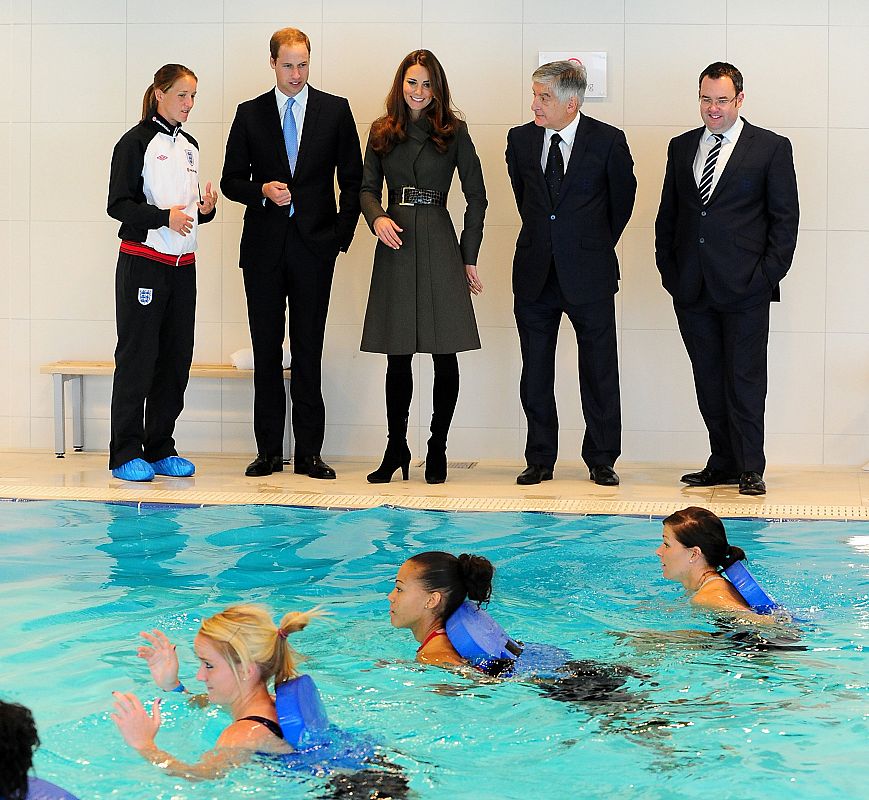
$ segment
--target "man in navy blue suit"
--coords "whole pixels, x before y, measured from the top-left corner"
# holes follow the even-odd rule
[[[586,428],[581,453],[594,483],[614,487],[620,481],[613,467],[621,449],[621,420],[614,296],[618,290],[619,268],[615,247],[631,215],[636,191],[633,163],[623,131],[580,113],[587,83],[585,67],[574,61],[560,61],[540,66],[532,75],[534,121],[509,130],[506,161],[522,225],[516,244],[513,266],[514,309],[522,355],[520,398],[529,425],[525,454],[527,468],[516,478],[519,485],[533,485],[552,478],[558,447],[558,421],[554,389],[556,343],[562,315],[566,314],[575,329],[579,351],[580,393]]]
[[[740,494],[755,495],[765,494],[764,416],[767,387],[767,353],[770,302],[780,300],[779,284],[790,268],[796,245],[799,215],[797,188],[791,144],[787,138],[749,123],[738,114],[744,99],[742,74],[733,65],[716,61],[701,73],[699,83],[700,115],[705,125],[676,137],[669,144],[667,165],[656,223],[656,263],[665,289],[672,295],[680,330],[692,365],[699,408],[709,433],[711,453],[704,469],[682,476],[681,480],[690,486],[739,485]]]
[[[278,30],[270,39],[270,64],[275,73],[276,86],[260,96],[240,104],[228,136],[221,187],[227,198],[246,205],[240,251],[254,358],[254,429],[258,454],[244,474],[258,478],[283,469],[282,453],[285,418],[285,400],[282,365],[284,335],[288,331],[291,354],[292,425],[295,436],[294,472],[318,479],[335,479],[335,471],[320,458],[325,429],[325,408],[321,390],[321,363],[327,312],[336,257],[350,246],[359,214],[362,161],[356,126],[347,100],[318,90],[308,84],[310,39],[296,28]],[[339,191],[337,206],[334,190],[336,178]]]

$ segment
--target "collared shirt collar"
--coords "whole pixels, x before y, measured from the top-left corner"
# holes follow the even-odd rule
[[[303,112],[306,107],[307,100],[309,95],[308,90],[308,84],[306,83],[302,90],[297,94],[293,98]],[[286,104],[290,98],[281,92],[277,85],[274,91],[279,113],[283,115]]]
[[[737,116],[736,120],[732,126],[726,131],[720,132],[723,134],[725,142],[732,143],[737,139],[744,125],[741,116]],[[707,127],[704,127],[703,141],[708,142],[713,134]]]
[[[553,134],[557,132],[568,149],[571,150],[573,145],[582,112],[578,111],[576,117],[566,126],[562,130],[558,131],[549,128],[545,129],[545,143],[547,147]]]

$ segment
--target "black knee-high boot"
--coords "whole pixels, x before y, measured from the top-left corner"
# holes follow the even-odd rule
[[[425,467],[425,478],[427,483],[434,484],[446,482],[447,472],[446,444],[450,426],[457,403],[459,388],[459,374],[457,354],[438,354],[432,356],[434,368],[433,399],[433,411],[430,429],[431,435],[429,439]]]
[[[388,433],[388,441],[381,465],[366,477],[369,483],[385,483],[390,482],[396,470],[401,468],[403,480],[408,480],[409,463],[411,456],[407,441],[408,414],[413,392],[412,355],[387,355],[388,361],[385,386]]]

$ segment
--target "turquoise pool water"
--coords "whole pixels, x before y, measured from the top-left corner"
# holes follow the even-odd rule
[[[385,757],[402,768],[418,798],[822,798],[863,797],[869,777],[869,678],[865,649],[869,627],[869,527],[866,523],[727,521],[730,540],[747,550],[755,574],[770,593],[800,617],[805,650],[763,650],[725,638],[690,635],[683,631],[719,631],[712,616],[689,610],[677,585],[663,581],[655,555],[661,521],[626,517],[563,517],[539,514],[426,513],[384,508],[362,512],[264,507],[166,508],[54,503],[0,503],[0,601],[5,625],[0,640],[0,697],[32,707],[44,742],[36,757],[37,773],[84,798],[296,798],[323,794],[324,778],[275,772],[253,763],[219,782],[190,784],[161,774],[126,747],[108,716],[114,688],[156,697],[145,664],[134,656],[139,630],[160,626],[178,643],[185,683],[196,686],[191,643],[201,617],[237,601],[265,602],[275,613],[322,604],[334,613],[330,622],[313,624],[293,641],[310,659],[304,668],[316,678],[333,722],[354,733],[375,732]],[[498,568],[491,612],[519,639],[562,645],[576,656],[634,669],[619,702],[559,703],[528,682],[481,683],[413,663],[416,642],[389,625],[386,598],[398,566],[409,554],[428,549],[475,552],[489,557]],[[227,720],[219,709],[195,710],[174,696],[166,696],[159,745],[182,757],[193,758],[211,746]]]

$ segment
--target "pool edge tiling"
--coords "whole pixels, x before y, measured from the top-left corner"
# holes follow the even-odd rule
[[[584,515],[594,514],[664,516],[686,506],[686,501],[640,501],[531,497],[525,498],[421,496],[385,497],[380,495],[283,492],[251,492],[149,489],[146,497],[137,488],[118,488],[6,485],[0,484],[0,500],[72,500],[153,505],[270,505],[343,509],[366,509],[385,505],[419,510],[479,512],[536,512]],[[802,519],[869,520],[869,507],[861,505],[732,503],[706,502],[698,498],[689,502],[709,509],[721,517],[748,517],[778,520]]]

